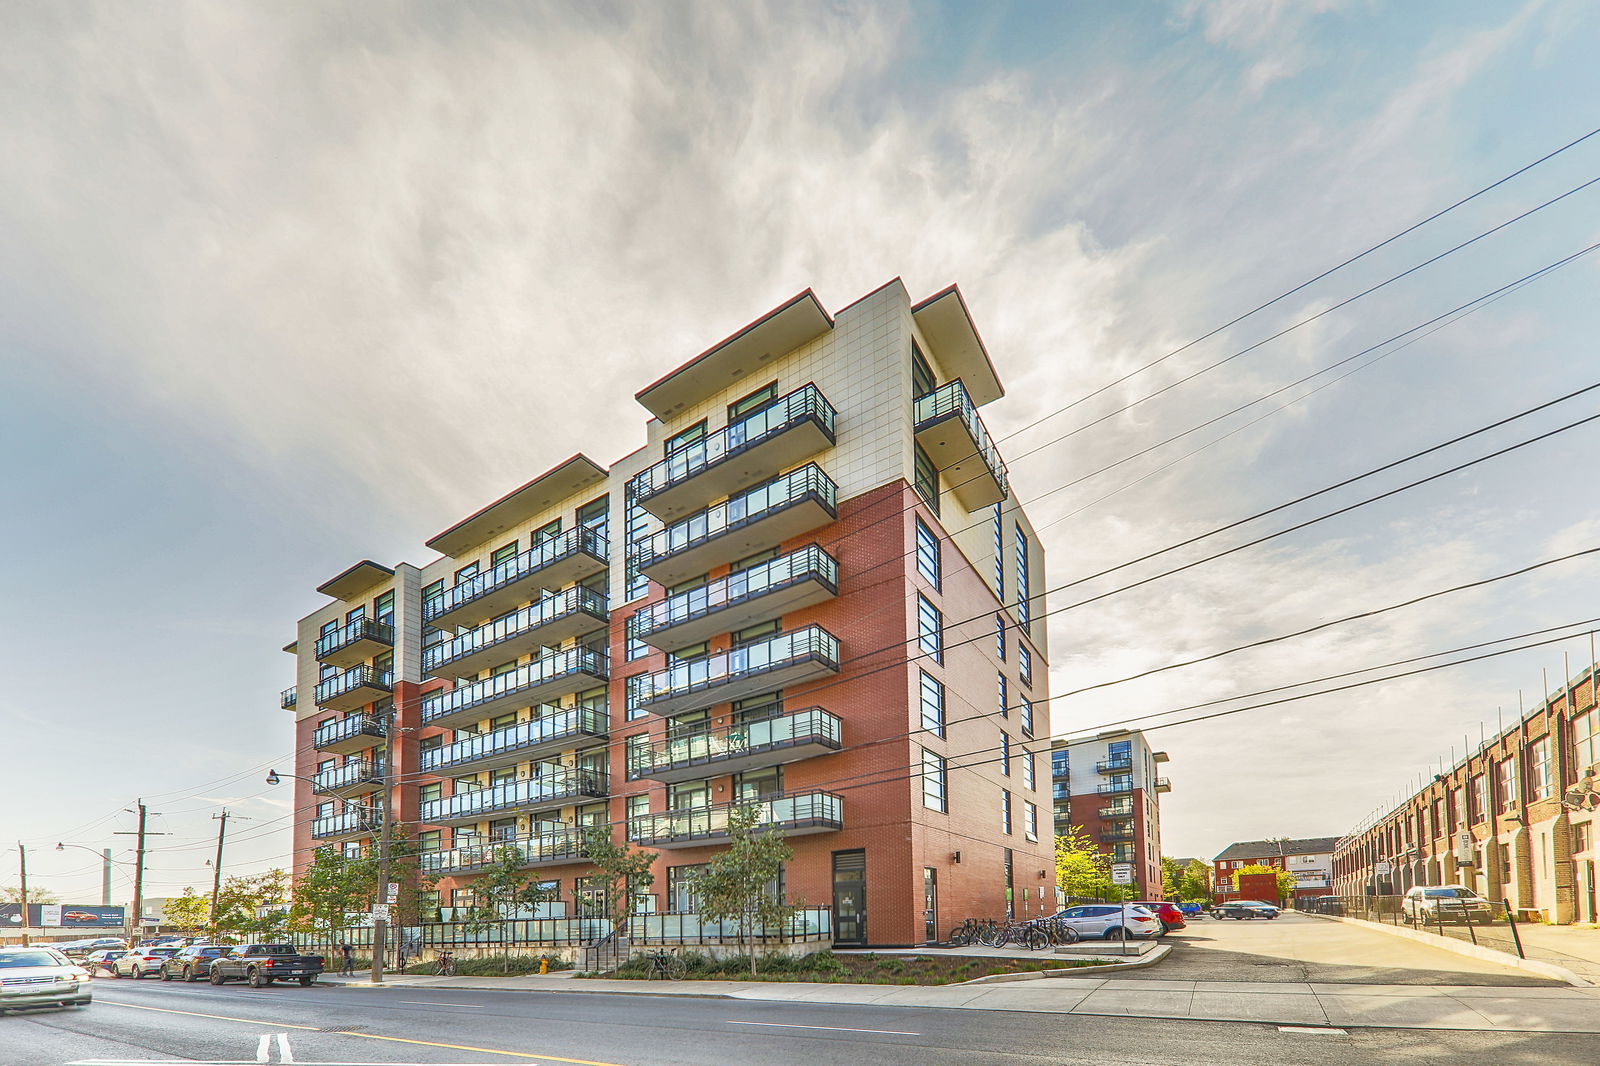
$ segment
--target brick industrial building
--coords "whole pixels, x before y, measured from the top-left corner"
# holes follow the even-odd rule
[[[1052,812],[1055,832],[1063,835],[1077,826],[1116,863],[1132,863],[1139,898],[1162,898],[1163,882],[1160,860],[1160,795],[1170,791],[1168,780],[1158,775],[1156,767],[1168,761],[1168,753],[1151,749],[1141,731],[1113,730],[1085,740],[1057,742],[1051,752]]]
[[[1492,900],[1507,899],[1513,908],[1555,923],[1600,921],[1600,892],[1596,868],[1596,775],[1600,773],[1600,712],[1595,705],[1595,674],[1592,666],[1578,674],[1514,724],[1487,741],[1367,827],[1340,840],[1334,859],[1336,892],[1343,895],[1402,894],[1415,885],[1465,885]]]
[[[914,305],[897,279],[831,316],[808,290],[641,390],[648,445],[608,466],[578,453],[427,541],[437,558],[419,565],[360,562],[317,588],[329,600],[297,624],[297,683],[281,700],[297,719],[296,872],[326,843],[356,853],[372,847],[382,803],[421,849],[445,918],[471,903],[473,878],[498,842],[513,842],[558,896],[542,914],[597,914],[580,829],[600,823],[659,854],[653,886],[636,903],[641,913],[694,913],[690,876],[721,844],[730,803],[757,803],[767,823],[784,827],[795,852],[780,885],[785,896],[825,909],[839,944],[916,944],[968,917],[1040,912],[1053,904],[1053,845],[1046,801],[1048,716],[1043,553],[978,412],[1004,392],[960,293],[952,287]],[[382,766],[386,730],[393,729],[393,767]]]
[[[1315,838],[1280,838],[1232,843],[1215,857],[1213,865],[1215,898],[1218,902],[1245,897],[1233,887],[1233,875],[1243,867],[1259,865],[1283,870],[1295,877],[1296,885],[1291,902],[1331,894],[1333,852],[1340,838],[1330,836]]]

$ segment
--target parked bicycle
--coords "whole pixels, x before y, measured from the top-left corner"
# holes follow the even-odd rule
[[[650,962],[649,979],[681,980],[686,976],[687,966],[682,958],[663,950],[652,953],[648,956]]]
[[[991,944],[994,938],[996,924],[993,919],[983,920],[969,917],[959,926],[952,928],[946,940],[953,946],[964,946],[975,943]]]
[[[452,952],[446,951],[439,951],[436,956],[435,971],[435,976],[455,976],[455,965]]]

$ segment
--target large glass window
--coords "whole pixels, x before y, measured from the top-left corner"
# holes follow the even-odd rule
[[[1035,804],[1024,800],[1024,826],[1025,836],[1032,841],[1038,841],[1038,825],[1037,808]]]
[[[1000,747],[999,764],[1002,775],[1011,776],[1011,746],[1009,736],[1002,730],[1000,734]]]
[[[1003,521],[1002,504],[997,502],[993,507],[991,520],[994,558],[994,581],[996,596],[1003,603],[1005,599],[1005,555],[1003,537]]]
[[[1023,734],[1029,738],[1033,737],[1035,725],[1033,704],[1031,700],[1025,697],[1019,697],[1020,713],[1020,726]]]
[[[997,676],[998,692],[998,710],[1001,718],[1007,718],[1009,714],[1008,680],[1005,674],[999,672]]]
[[[1552,791],[1551,757],[1549,737],[1545,736],[1528,745],[1529,801],[1537,801],[1549,798]]]
[[[1003,833],[1009,835],[1013,833],[1012,816],[1012,793],[1008,790],[1001,790],[1001,826]]]
[[[926,808],[947,813],[946,760],[932,751],[922,749],[922,781],[923,803]]]
[[[609,495],[603,495],[578,508],[576,515],[577,524],[592,530],[604,539],[609,539],[608,531],[609,523]]]
[[[1023,751],[1021,759],[1023,769],[1022,774],[1025,787],[1031,791],[1036,789],[1036,781],[1035,754],[1030,751]]]
[[[706,422],[702,420],[697,423],[668,438],[664,445],[664,452],[667,456],[688,445],[704,439],[707,434]]]
[[[917,601],[918,646],[922,653],[930,657],[937,663],[942,663],[942,615],[938,608],[924,596],[918,594]]]
[[[1508,758],[1496,764],[1497,783],[1502,811],[1512,811],[1518,804],[1518,785],[1515,758]]]
[[[937,384],[936,376],[919,347],[913,341],[911,370],[913,399],[918,399],[935,391]]]
[[[1016,566],[1017,576],[1017,611],[1019,626],[1025,632],[1031,633],[1031,590],[1028,540],[1020,525],[1015,529]]]
[[[777,397],[777,383],[773,382],[728,405],[727,411],[729,424],[734,423],[748,415],[772,404]]]
[[[1596,714],[1593,709],[1576,716],[1572,720],[1572,729],[1575,767],[1579,777],[1588,772],[1600,761],[1600,730],[1596,726]]]
[[[626,508],[625,602],[641,598],[648,593],[649,580],[638,572],[636,563],[638,548],[646,543],[659,527],[659,521],[645,509],[630,499]]]
[[[941,589],[941,548],[939,539],[919,517],[915,521],[917,570],[936,591]]]
[[[496,549],[491,554],[491,567],[495,567],[515,559],[518,553],[518,541],[514,540]]]
[[[1003,663],[1006,659],[1006,629],[1004,617],[1002,613],[997,612],[995,616],[996,625],[997,657]]]
[[[922,728],[942,738],[945,732],[945,698],[943,684],[925,672],[920,672],[920,703]]]
[[[706,869],[705,863],[667,867],[667,912],[678,914],[689,914],[698,913],[700,906],[700,898],[693,883]]]
[[[1025,686],[1031,686],[1031,653],[1024,643],[1019,640],[1017,651],[1019,679]]]
[[[939,484],[937,468],[920,445],[914,445],[914,487],[936,516],[940,513],[939,498]]]
[[[377,622],[393,625],[395,593],[392,589],[381,594],[376,598],[374,614]]]

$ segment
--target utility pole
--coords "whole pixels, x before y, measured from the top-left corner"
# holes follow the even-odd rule
[[[128,917],[132,934],[131,939],[136,943],[138,939],[138,931],[143,919],[142,911],[143,899],[142,893],[146,840],[147,835],[167,835],[159,832],[148,832],[146,827],[148,812],[146,805],[141,800],[136,800],[136,809],[124,809],[131,813],[138,813],[138,828],[136,832],[118,831],[112,835],[136,835],[136,863],[133,905],[133,913]]]
[[[211,901],[209,927],[214,938],[218,930],[218,904],[222,871],[222,864],[225,833],[229,812],[225,807],[220,814],[212,817],[219,820],[219,827],[216,854],[214,864],[214,880]]]
[[[20,872],[20,898],[22,922],[22,943],[24,947],[30,946],[30,940],[28,932],[29,924],[26,857],[25,845],[18,841]]]
[[[384,763],[380,777],[382,784],[380,813],[381,825],[377,880],[378,905],[388,907],[389,862],[393,821],[391,811],[393,797],[391,784],[394,764],[394,737],[398,729],[398,714],[392,709],[388,716],[385,730]],[[388,930],[388,918],[375,918],[373,922],[373,950],[370,977],[373,984],[383,983]]]

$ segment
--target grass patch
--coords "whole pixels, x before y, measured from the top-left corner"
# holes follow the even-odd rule
[[[480,958],[455,957],[455,975],[460,976],[494,977],[505,976],[524,976],[539,973],[542,956],[536,955],[512,955],[509,960],[509,971],[504,956],[495,956]],[[411,975],[430,976],[435,975],[436,965],[434,960],[428,959],[407,966],[404,972]],[[571,963],[552,957],[549,961],[549,972],[572,969]]]
[[[960,982],[980,976],[1031,972],[1105,965],[1100,960],[1051,958],[1041,959],[976,959],[960,956],[853,954],[837,955],[827,950],[800,956],[778,955],[758,957],[755,981],[935,985]],[[748,956],[735,956],[715,959],[698,952],[686,950],[678,953],[686,965],[686,980],[752,981]],[[632,956],[617,971],[607,974],[580,973],[576,976],[650,980],[651,961],[645,953]]]

